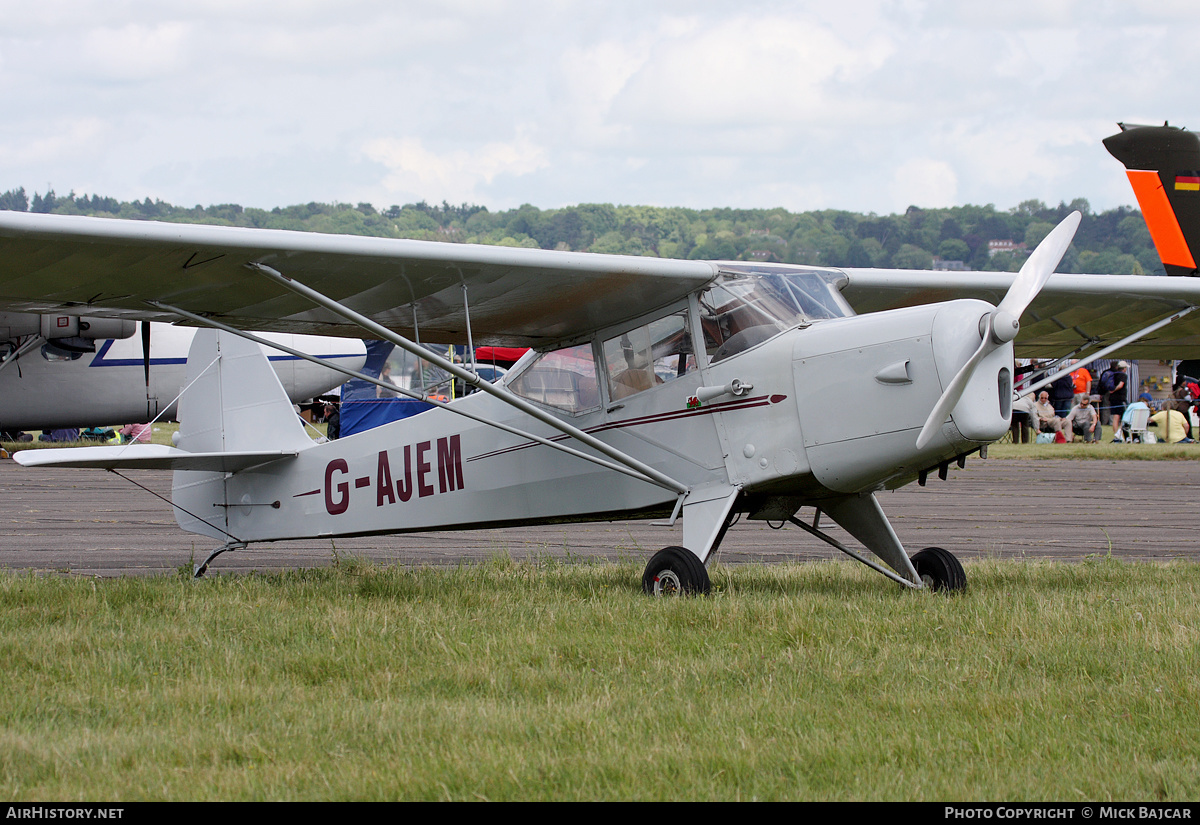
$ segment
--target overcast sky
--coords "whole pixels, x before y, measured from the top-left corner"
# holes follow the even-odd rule
[[[627,0],[337,0],[106,0],[99,2],[0,0],[0,188],[159,199],[182,205],[232,202],[266,208],[310,201],[370,202],[381,208],[418,200],[480,203],[494,210],[530,203],[542,208],[592,202],[673,206],[902,211],[906,208],[992,203],[1005,210],[1030,197],[1053,203],[1085,196],[1096,211],[1135,202],[1120,165],[1100,145],[1118,121],[1170,123],[1200,129],[1194,80],[1200,76],[1200,4],[1190,0],[1008,0],[823,0],[819,2]]]

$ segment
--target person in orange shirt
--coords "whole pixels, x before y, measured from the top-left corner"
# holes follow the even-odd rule
[[[1083,395],[1090,395],[1092,378],[1090,372],[1085,368],[1081,368],[1071,373],[1075,396],[1073,400],[1076,405],[1078,405]],[[1074,359],[1071,364],[1078,363],[1078,359]]]

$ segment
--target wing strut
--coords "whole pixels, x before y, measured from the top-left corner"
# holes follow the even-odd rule
[[[840,551],[870,568],[906,587],[913,589],[919,589],[921,585],[915,584],[887,568],[852,550],[817,527],[816,523],[819,519],[821,511],[818,507],[814,519],[814,525],[811,526],[797,519],[793,516],[789,516],[787,521],[801,528],[810,534],[824,541]]]
[[[5,358],[0,361],[0,370],[2,370],[11,363],[15,363],[25,354],[46,342],[46,339],[39,335],[33,335]]]
[[[174,314],[197,323],[236,335],[260,345],[284,352],[292,356],[341,373],[351,378],[363,380],[395,393],[424,402],[474,421],[538,443],[648,483],[659,484],[655,480],[622,465],[591,455],[556,442],[473,414],[452,405],[430,398],[427,394],[415,392],[295,349],[278,342],[269,341],[253,334],[174,306],[155,301],[147,301],[148,305]]]
[[[1198,307],[1189,306],[1166,317],[1077,362],[1055,372],[1032,385],[1020,390],[1021,395],[1033,393],[1052,383],[1063,375],[1074,372],[1116,351],[1130,343],[1134,342],[1188,314]]]

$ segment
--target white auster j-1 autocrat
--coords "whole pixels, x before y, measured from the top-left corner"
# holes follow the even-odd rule
[[[1020,273],[905,273],[655,259],[0,212],[0,309],[56,312],[86,302],[88,314],[205,324],[192,345],[177,445],[30,451],[15,456],[24,465],[174,469],[173,498],[180,526],[222,543],[213,554],[273,540],[644,517],[682,523],[683,547],[668,547],[651,557],[642,582],[649,593],[707,591],[706,564],[735,516],[791,522],[907,587],[963,588],[963,567],[944,549],[928,548],[909,558],[874,494],[920,480],[998,439],[1010,425],[1015,339],[1022,313],[1039,299],[1108,318],[1114,305],[1144,307],[1158,318],[1185,314],[1200,298],[1194,279],[1052,275],[1081,218],[1073,213],[1042,242]],[[257,345],[241,337],[246,329],[380,337],[416,353],[419,341],[535,347],[498,385],[482,382],[470,369],[418,353],[484,391],[339,442],[316,444],[305,435]],[[1037,346],[1078,349],[1073,325],[1039,316]],[[846,296],[874,282],[869,294],[914,304],[856,316]],[[841,526],[879,560],[849,548],[822,529],[822,515]],[[931,274],[940,289],[987,296],[921,303]],[[1104,336],[1088,332],[1086,342],[1102,355]]]

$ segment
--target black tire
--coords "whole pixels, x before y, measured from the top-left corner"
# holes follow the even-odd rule
[[[927,588],[937,592],[943,591],[954,592],[965,590],[967,582],[964,570],[960,562],[949,552],[939,547],[929,547],[913,555],[911,561],[917,573]]]
[[[654,596],[683,595],[708,595],[711,587],[709,576],[704,565],[695,554],[683,547],[673,546],[658,551],[648,562],[643,575],[643,589],[646,594]]]

